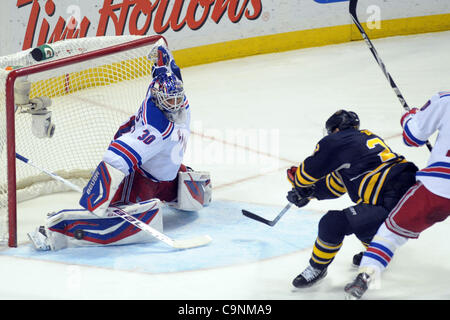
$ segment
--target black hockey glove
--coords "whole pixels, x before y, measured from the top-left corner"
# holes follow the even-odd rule
[[[310,200],[314,193],[315,188],[316,187],[313,186],[306,188],[294,188],[290,191],[288,192],[287,196],[287,200],[295,205],[300,208],[308,204]]]

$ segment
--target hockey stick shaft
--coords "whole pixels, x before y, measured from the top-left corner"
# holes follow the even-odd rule
[[[139,220],[125,211],[114,206],[112,211],[115,215],[119,217],[140,229],[148,233],[157,239],[165,243],[174,248],[180,249],[184,249],[197,247],[205,245],[212,241],[211,237],[207,236],[201,236],[189,239],[183,240],[175,240],[162,233]],[[56,180],[61,182],[66,185],[73,190],[81,193],[82,189],[69,181],[35,164],[27,158],[16,153],[16,158],[33,167],[43,172],[51,177]]]
[[[400,102],[405,111],[409,111],[410,109],[398,87],[394,81],[390,74],[387,70],[385,65],[379,55],[373,44],[359,21],[357,17],[356,9],[358,0],[350,0],[349,9],[350,14],[352,19],[362,36],[370,50],[377,63],[380,67],[382,71],[387,79],[390,85]],[[426,145],[431,152],[432,146],[427,140]]]
[[[179,249],[184,249],[196,247],[208,244],[212,239],[208,236],[201,236],[193,238],[186,240],[175,240],[162,233],[146,224],[141,221],[120,208],[114,207],[112,210],[114,214],[118,216],[140,229],[149,233],[154,237],[172,247]]]
[[[69,187],[73,190],[80,192],[82,192],[82,189],[76,185],[65,179],[49,171],[34,164],[32,161],[25,157],[17,153],[16,154],[16,158],[33,167],[43,172],[48,175],[54,179],[63,183]]]
[[[274,220],[268,220],[256,214],[246,210],[242,210],[243,215],[247,216],[247,217],[252,219],[266,224],[270,226],[274,226],[289,209],[291,208],[292,204],[293,203],[288,203],[275,218]]]

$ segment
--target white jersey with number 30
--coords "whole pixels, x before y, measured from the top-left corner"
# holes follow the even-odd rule
[[[426,167],[417,172],[417,180],[421,181],[429,191],[446,198],[450,198],[450,92],[440,92],[432,97],[420,110],[404,123],[403,140],[409,146],[420,146],[425,144],[428,139],[434,132],[438,131],[438,135],[434,145]]]
[[[170,181],[176,178],[180,166],[183,158],[190,132],[190,115],[189,104],[185,97],[184,108],[185,116],[183,121],[171,122],[155,104],[149,92],[137,113],[120,127],[103,157],[103,161],[111,165],[126,174],[136,171],[155,181]]]

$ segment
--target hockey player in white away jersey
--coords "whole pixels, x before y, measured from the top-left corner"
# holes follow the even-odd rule
[[[96,245],[127,244],[154,241],[154,238],[110,212],[110,207],[120,207],[141,221],[162,232],[162,218],[159,210],[163,201],[178,209],[189,211],[196,211],[209,204],[211,197],[211,187],[209,173],[189,170],[181,163],[190,133],[190,111],[189,104],[184,92],[180,69],[176,64],[169,50],[164,46],[157,46],[149,55],[149,59],[153,62],[152,73],[153,80],[138,111],[120,126],[98,166],[83,191],[79,204],[85,209],[73,210],[63,210],[49,216],[45,226],[40,227],[28,235],[37,250],[58,250],[66,247]]]
[[[403,139],[406,145],[414,147],[422,146],[434,132],[439,131],[426,167],[416,173],[417,183],[410,188],[380,227],[367,250],[364,254],[360,264],[359,273],[355,279],[345,287],[346,297],[350,299],[360,299],[368,288],[370,283],[384,271],[393,257],[395,250],[406,243],[408,239],[417,239],[422,232],[438,222],[445,220],[450,214],[450,92],[440,92],[432,97],[421,109],[412,109],[402,117],[401,122],[403,129]]]

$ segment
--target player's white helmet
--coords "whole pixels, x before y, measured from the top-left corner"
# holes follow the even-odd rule
[[[171,113],[178,112],[183,108],[184,104],[184,91],[182,82],[174,75],[170,73],[166,73],[157,76],[152,82],[150,86],[153,97],[156,99],[157,105],[161,110]]]

